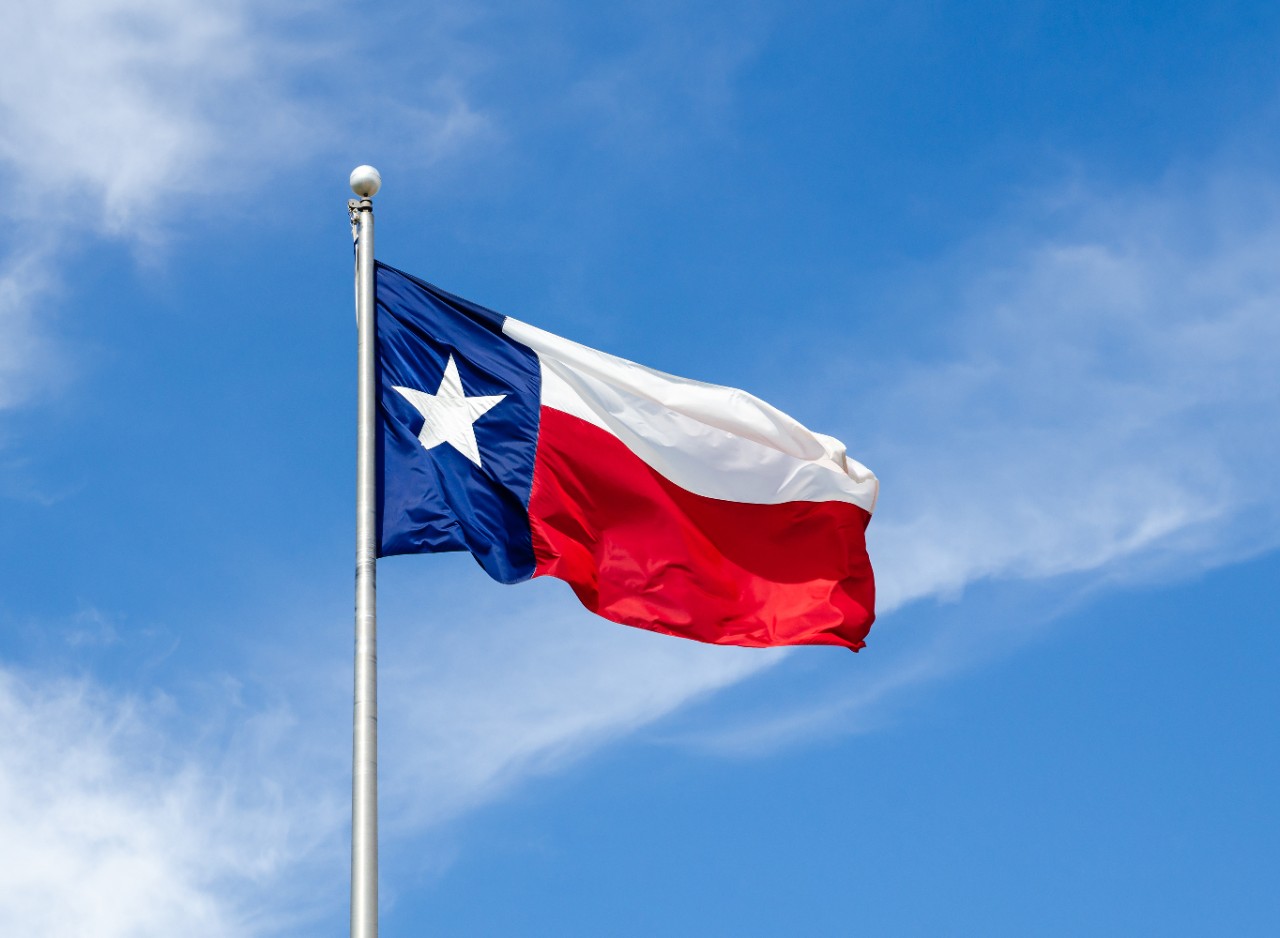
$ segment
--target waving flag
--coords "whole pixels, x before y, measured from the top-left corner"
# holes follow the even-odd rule
[[[740,390],[679,378],[591,349],[460,299],[386,265],[376,265],[377,330],[380,376],[380,555],[467,550],[493,578],[508,584],[547,574],[566,581],[587,608],[615,622],[713,643],[752,646],[831,644],[860,649],[874,618],[874,585],[864,537],[879,488],[874,474],[846,455],[843,443],[807,429],[779,410]]]

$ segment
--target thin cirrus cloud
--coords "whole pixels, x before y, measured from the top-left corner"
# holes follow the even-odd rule
[[[308,41],[292,42],[282,22],[242,0],[213,4],[192,0],[19,0],[6,6],[6,29],[14,38],[0,58],[0,165],[16,198],[7,203],[10,223],[23,223],[23,247],[0,255],[0,411],[23,404],[55,373],[56,342],[31,314],[33,303],[58,285],[60,271],[83,238],[114,237],[141,249],[153,248],[192,206],[212,209],[216,195],[254,190],[270,176],[346,146],[351,132],[342,115],[358,113],[369,89],[348,66],[352,41],[334,4],[304,5]],[[452,57],[440,53],[431,63],[439,72],[418,93],[425,105],[388,100],[382,110],[389,115],[361,139],[376,151],[387,138],[432,160],[455,153],[489,129],[486,116],[472,107],[462,86],[450,77]],[[296,91],[310,85],[329,93],[323,104]]]
[[[1276,547],[1280,502],[1270,481],[1280,442],[1280,273],[1273,261],[1280,249],[1280,193],[1269,179],[1221,170],[1199,179],[1181,178],[1147,192],[1105,197],[1078,192],[1055,199],[1051,220],[1033,211],[1041,230],[1029,238],[1026,224],[1013,225],[930,273],[955,300],[948,347],[932,361],[883,365],[858,395],[876,402],[872,427],[859,427],[884,486],[870,538],[883,614],[922,598],[953,600],[975,583],[1045,582],[1071,575],[1076,588],[1089,590],[1137,579],[1184,577]],[[945,612],[913,642],[872,667],[858,686],[798,702],[795,708],[696,735],[694,742],[726,754],[758,755],[830,732],[857,732],[880,724],[881,706],[987,656],[1007,652],[1046,617],[1043,610],[1000,628]]]
[[[259,647],[245,673],[183,688],[178,698],[124,692],[81,678],[0,666],[0,837],[15,847],[0,855],[0,925],[20,934],[129,936],[305,934],[344,915],[345,895],[332,884],[345,882],[349,735],[350,661],[304,639],[332,609],[331,604],[270,647]],[[383,571],[381,763],[383,841],[390,851],[501,796],[529,779],[561,770],[601,747],[774,663],[779,654],[698,646],[590,620],[558,583],[495,590],[487,599],[438,602],[441,587],[466,593],[467,575],[419,576],[407,565]],[[414,855],[429,865],[449,862],[435,845]]]
[[[342,816],[333,800],[314,796],[299,800],[257,756],[270,749],[286,729],[275,711],[258,712],[228,733],[212,734],[208,714],[199,726],[181,725],[170,700],[116,694],[85,680],[74,681],[0,668],[0,841],[0,924],[6,933],[66,938],[90,934],[104,938],[275,934],[314,914],[315,902],[302,902],[289,885],[327,853],[323,835],[340,825]],[[275,899],[265,903],[263,891],[269,884]]]
[[[9,43],[0,62],[0,109],[6,116],[0,139],[0,164],[18,198],[9,203],[11,222],[24,221],[24,245],[0,260],[0,409],[22,405],[57,369],[50,367],[57,350],[47,331],[38,328],[31,308],[57,283],[59,266],[69,242],[83,232],[141,238],[127,228],[144,212],[162,222],[176,201],[218,184],[218,166],[232,140],[265,135],[265,128],[288,120],[287,108],[271,108],[269,94],[263,95],[264,109],[235,107],[260,76],[253,63],[260,50],[249,34],[243,11],[234,4],[214,6],[192,2],[22,0],[5,8],[8,30],[22,41]],[[239,113],[245,115],[220,129],[218,125]]]
[[[38,363],[46,365],[53,360],[55,354],[48,338],[35,327],[34,299],[46,290],[48,277],[44,252],[37,250],[26,250],[6,257],[0,270],[0,412],[17,406],[26,400],[31,392],[30,382],[25,380]]]
[[[538,581],[508,590],[494,587],[483,603],[466,603],[459,617],[459,580],[429,582],[407,565],[384,569],[383,628],[395,637],[381,649],[384,714],[381,720],[388,772],[381,791],[399,829],[412,831],[448,820],[491,801],[530,777],[557,771],[600,747],[777,663],[783,651],[709,647],[615,626],[584,613],[565,586],[555,581]],[[442,586],[449,600],[441,602]]]
[[[6,12],[9,26],[24,41],[11,44],[0,68],[0,104],[6,112],[6,130],[0,141],[0,157],[20,190],[38,198],[47,223],[117,234],[144,212],[152,214],[174,197],[207,192],[225,182],[222,169],[236,152],[252,159],[262,145],[300,130],[300,117],[274,89],[265,68],[273,50],[255,31],[243,3],[211,5],[186,0],[170,3],[157,0],[49,0],[21,0]],[[251,91],[255,107],[243,107]]]
[[[874,447],[884,450],[876,466],[889,479],[873,531],[886,603],[889,608],[922,596],[954,593],[973,581],[1008,577],[1034,579],[1084,571],[1174,562],[1183,573],[1274,545],[1271,523],[1279,506],[1265,471],[1280,447],[1272,428],[1280,411],[1280,275],[1272,260],[1280,246],[1280,195],[1267,180],[1220,173],[1199,181],[1183,179],[1148,193],[1105,198],[1080,194],[1057,208],[1058,221],[1030,242],[1001,237],[984,247],[977,273],[960,276],[953,348],[935,362],[908,366],[879,389]]]
[[[303,6],[292,21],[240,0],[212,5],[194,0],[19,0],[5,9],[7,27],[23,41],[10,44],[0,64],[0,107],[7,120],[0,142],[0,159],[15,190],[37,198],[44,227],[144,238],[144,229],[132,224],[145,214],[149,230],[173,220],[196,199],[251,188],[288,167],[348,145],[353,133],[351,115],[364,113],[374,77],[350,68],[358,37],[351,36],[340,5],[321,2]],[[437,51],[427,66],[418,63],[413,102],[380,95],[384,123],[359,127],[362,145],[378,149],[391,138],[401,150],[427,151],[424,161],[454,152],[488,128],[488,117],[471,105],[458,63],[466,51],[448,38],[448,20],[414,26]],[[18,199],[9,210],[26,214],[33,207]],[[381,69],[393,70],[394,62],[379,60]]]

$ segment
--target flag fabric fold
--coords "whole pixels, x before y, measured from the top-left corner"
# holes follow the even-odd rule
[[[833,438],[812,432],[776,408],[741,390],[680,378],[583,346],[463,300],[388,266],[376,265],[380,390],[379,555],[467,550],[493,578],[508,584],[547,574],[565,580],[588,609],[616,622],[711,643],[756,646],[828,644],[860,649],[874,618],[874,583],[864,536],[878,493],[878,480]]]

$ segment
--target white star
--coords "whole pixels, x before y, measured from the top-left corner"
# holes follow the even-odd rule
[[[394,387],[423,417],[425,422],[417,437],[423,446],[429,450],[443,443],[448,443],[478,466],[482,465],[474,431],[474,422],[503,400],[507,395],[466,397],[452,354],[450,355],[437,393],[433,395],[412,388]]]

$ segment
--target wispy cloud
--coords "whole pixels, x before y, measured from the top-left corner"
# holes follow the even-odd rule
[[[496,593],[482,605],[473,604],[459,617],[457,602],[441,605],[419,576],[397,576],[385,594],[397,597],[383,612],[385,627],[404,635],[384,659],[383,684],[387,715],[382,724],[390,758],[384,793],[399,822],[412,830],[447,819],[495,799],[527,778],[554,771],[693,702],[778,662],[780,652],[705,646],[612,625],[586,615],[561,583],[543,581]]]
[[[128,235],[134,241],[152,240],[188,197],[219,188],[227,154],[260,152],[252,143],[296,125],[283,101],[271,102],[271,84],[262,81],[261,43],[254,41],[244,10],[236,4],[213,6],[188,0],[166,3],[149,1],[22,0],[6,9],[10,41],[0,62],[0,166],[17,198],[10,200],[3,214],[21,233],[21,246],[4,258],[0,297],[0,408],[14,407],[30,397],[42,375],[54,374],[48,316],[35,317],[35,305],[48,294],[73,239],[84,234]],[[150,218],[147,227],[133,224],[144,212]],[[242,106],[252,90],[255,107]]]
[[[1267,429],[1280,418],[1280,272],[1271,260],[1280,248],[1280,195],[1266,179],[1219,179],[1173,182],[1156,192],[1112,197],[1078,194],[1058,203],[1053,216],[1027,221],[958,259],[950,279],[960,300],[950,350],[934,362],[910,364],[876,390],[878,469],[889,480],[874,533],[885,603],[888,609],[922,596],[952,593],[977,580],[1003,577],[1038,578],[1108,567],[1161,552],[1180,570],[1204,568],[1226,554],[1270,546],[1277,537],[1257,539],[1259,512],[1273,519],[1280,502],[1265,480],[1280,443]]]
[[[1072,575],[1072,590],[1090,590],[1140,578],[1180,578],[1272,548],[1280,542],[1280,501],[1271,482],[1280,444],[1280,267],[1280,191],[1266,178],[1223,174],[1174,180],[1145,192],[1105,196],[1077,189],[1057,196],[922,275],[940,284],[930,295],[953,298],[954,310],[935,359],[873,366],[874,380],[856,390],[874,424],[848,430],[884,482],[871,533],[882,616],[918,599],[952,600],[977,582],[1044,582]],[[953,607],[935,617],[938,627],[881,662],[872,647],[856,690],[836,689],[798,703],[792,711],[713,731],[700,743],[725,752],[762,753],[823,733],[859,731],[878,724],[882,707],[983,657],[1007,652],[1045,620],[1043,609],[1016,627],[992,628]],[[894,628],[889,614],[877,629]]]
[[[301,128],[297,115],[279,94],[268,70],[270,41],[255,29],[244,3],[204,4],[190,0],[110,0],[104,3],[81,0],[21,1],[9,11],[12,34],[23,39],[9,44],[0,71],[0,104],[6,118],[0,156],[16,189],[39,200],[43,224],[85,226],[108,232],[120,231],[144,212],[150,216],[170,198],[218,189],[223,168],[233,154],[252,160],[267,138],[278,142]]]
[[[304,934],[344,916],[351,662],[333,648],[300,639],[314,633],[316,617],[301,617],[256,651],[239,677],[204,675],[166,693],[142,696],[81,678],[0,668],[0,839],[23,847],[0,851],[0,925],[21,934],[131,936]],[[442,583],[455,591],[468,575],[422,576],[401,564],[384,570],[381,745],[383,841],[391,849],[502,796],[530,778],[557,771],[642,727],[779,660],[770,652],[697,646],[592,620],[561,584],[548,582],[440,604]],[[422,863],[447,865],[449,858],[439,848],[424,850]],[[323,901],[316,901],[316,882],[327,882]]]
[[[342,812],[314,790],[283,784],[267,754],[280,748],[291,727],[286,712],[274,709],[238,714],[234,725],[207,714],[196,723],[163,697],[147,699],[113,693],[92,683],[0,670],[0,863],[0,920],[6,933],[49,936],[214,936],[272,934],[310,920],[336,903],[303,902],[295,876],[326,859],[338,865],[323,836],[341,826]]]
[[[50,363],[54,355],[48,340],[37,327],[35,297],[46,291],[48,277],[45,267],[45,252],[38,250],[27,250],[4,259],[0,268],[0,411],[17,406],[27,400],[37,387],[28,377],[39,370],[50,380],[58,371],[50,368],[38,369],[38,365]]]
[[[84,238],[119,238],[135,248],[152,249],[194,211],[215,211],[215,198],[233,192],[244,195],[321,154],[333,154],[350,145],[353,118],[373,91],[370,77],[351,66],[353,43],[335,4],[316,2],[279,17],[242,0],[213,4],[192,0],[19,0],[5,8],[9,41],[0,60],[0,165],[14,197],[1,213],[20,230],[22,247],[0,258],[0,410],[16,406],[31,397],[33,377],[53,372],[50,316],[32,314]],[[427,163],[456,154],[488,129],[488,118],[469,102],[464,86],[450,73],[454,58],[438,55],[404,100],[382,98],[381,123],[358,136],[367,148],[380,151],[389,138]],[[329,92],[323,101],[298,89],[318,86]]]
[[[587,120],[599,142],[617,147],[622,154],[642,152],[646,159],[690,137],[698,138],[722,130],[738,103],[738,81],[767,39],[767,16],[756,4],[741,4],[732,18],[671,29],[671,11],[662,4],[635,9],[627,51],[586,66],[581,75],[568,83],[563,105],[571,116]]]

